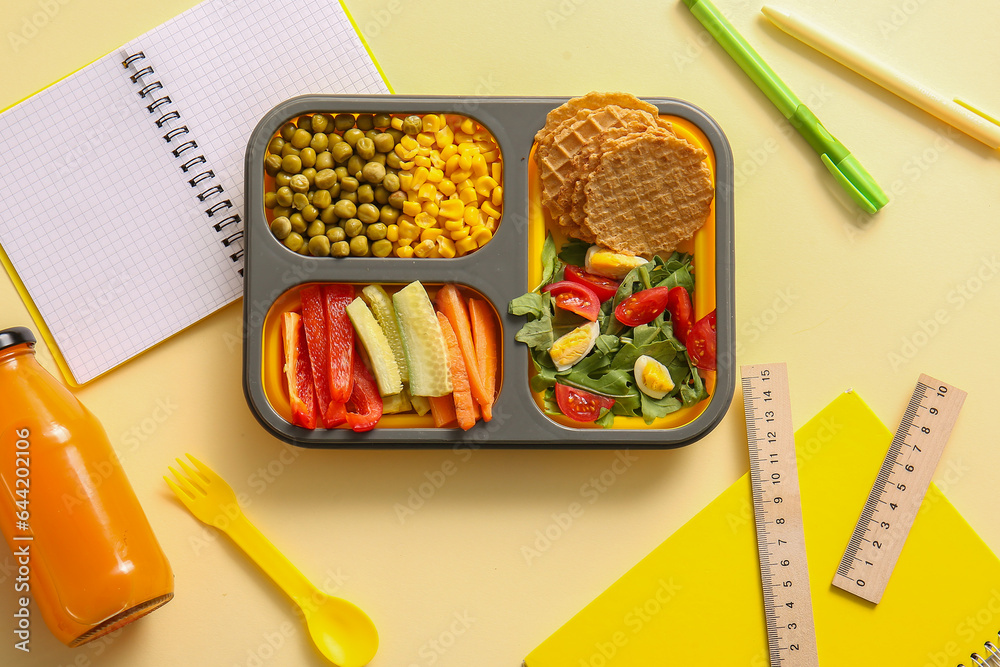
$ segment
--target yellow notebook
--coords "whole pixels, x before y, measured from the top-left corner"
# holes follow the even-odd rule
[[[997,645],[1000,628],[1000,562],[932,483],[880,604],[876,606],[833,587],[831,581],[891,439],[890,431],[855,393],[842,394],[796,433],[799,478],[820,664],[826,667],[884,666],[947,667],[1000,664],[1000,651],[989,663],[987,641]],[[526,657],[525,667],[640,667],[721,664],[754,667],[768,667],[767,642],[749,478],[746,474]],[[974,652],[982,657],[980,663],[970,657]]]

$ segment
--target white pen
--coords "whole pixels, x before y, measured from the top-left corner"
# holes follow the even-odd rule
[[[1000,121],[956,98],[949,99],[894,69],[873,59],[820,27],[782,10],[765,6],[760,10],[774,25],[814,49],[860,74],[889,91],[994,149],[1000,148]]]

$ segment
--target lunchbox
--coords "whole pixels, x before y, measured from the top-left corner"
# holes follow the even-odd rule
[[[288,443],[311,448],[426,448],[462,446],[492,448],[673,448],[693,443],[711,431],[726,414],[735,389],[734,220],[732,151],[721,128],[704,112],[688,102],[666,98],[644,98],[708,149],[715,183],[715,197],[708,224],[695,236],[694,255],[697,266],[696,315],[714,301],[717,321],[717,371],[706,373],[710,397],[655,427],[646,427],[639,418],[628,418],[626,427],[601,428],[548,416],[528,385],[532,366],[527,347],[513,339],[524,319],[508,314],[508,303],[534,287],[540,273],[538,254],[549,226],[539,201],[538,177],[531,158],[535,133],[545,125],[546,114],[568,98],[415,96],[306,95],[285,101],[267,113],[252,132],[246,152],[244,219],[245,229],[243,389],[252,414],[268,433]],[[470,254],[448,258],[352,257],[307,257],[288,250],[271,232],[264,203],[265,185],[264,161],[269,141],[285,122],[312,113],[460,114],[472,118],[492,133],[503,158],[503,211],[492,239]],[[346,428],[308,430],[291,423],[287,391],[282,386],[282,357],[278,319],[282,311],[296,306],[298,287],[318,283],[382,284],[391,289],[418,280],[430,287],[452,282],[490,302],[499,320],[498,388],[492,421],[476,423],[470,430],[434,427],[430,420],[412,415],[388,415],[371,431],[358,433]],[[712,293],[701,296],[699,287]]]

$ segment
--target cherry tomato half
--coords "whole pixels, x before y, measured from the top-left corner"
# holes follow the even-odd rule
[[[618,321],[628,326],[635,327],[652,321],[666,309],[670,288],[664,286],[643,290],[635,293],[620,303],[615,310],[615,316]]]
[[[558,407],[563,414],[577,421],[586,422],[591,422],[597,419],[600,415],[602,408],[611,408],[614,404],[614,399],[582,390],[562,384],[555,383],[555,395]]]
[[[587,286],[594,292],[602,303],[607,300],[613,298],[617,292],[620,282],[606,277],[590,273],[578,266],[572,265],[566,265],[564,273],[566,280]]]
[[[701,319],[692,327],[687,339],[686,345],[689,357],[695,366],[706,370],[715,370],[717,366],[717,348],[716,311],[714,310]]]
[[[596,321],[600,310],[600,300],[592,289],[584,285],[566,280],[544,286],[542,291],[551,293],[557,307],[573,312],[591,321]]]
[[[686,344],[686,340],[692,325],[693,314],[690,296],[686,288],[679,286],[670,289],[667,299],[666,309],[670,313],[674,336],[683,344]]]

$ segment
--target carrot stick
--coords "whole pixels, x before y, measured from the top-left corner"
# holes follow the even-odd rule
[[[445,315],[457,337],[457,342],[461,352],[471,388],[472,394],[481,407],[484,420],[489,422],[492,417],[492,409],[493,397],[492,393],[487,391],[480,373],[471,331],[468,309],[456,286],[452,284],[446,284],[438,292],[436,296],[436,305],[439,311]]]
[[[464,430],[472,428],[476,422],[473,399],[470,387],[469,374],[460,347],[458,339],[446,315],[439,311],[437,314],[448,353],[449,368],[453,387],[453,394],[456,414],[459,426]]]
[[[438,397],[427,397],[430,404],[435,426],[440,428],[451,425],[456,421],[457,417],[455,409],[455,404],[451,393]]]
[[[491,399],[495,398],[496,390],[498,363],[496,321],[489,304],[482,300],[470,298],[469,303],[470,316],[476,354],[481,378],[488,395]]]

